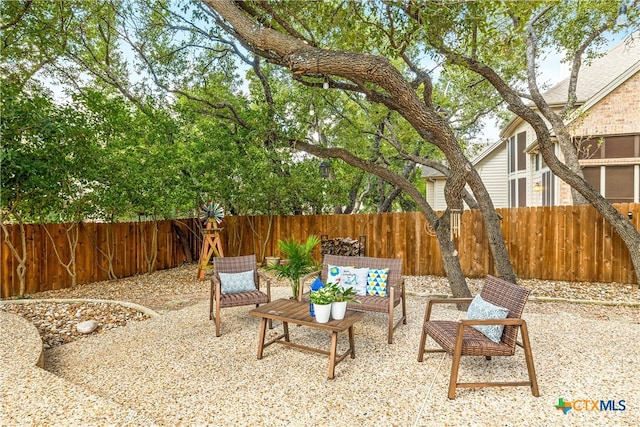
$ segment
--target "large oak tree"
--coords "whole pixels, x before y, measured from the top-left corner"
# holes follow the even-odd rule
[[[563,120],[575,103],[575,83],[585,52],[601,41],[604,31],[613,30],[618,7],[593,2],[573,10],[574,5],[552,2],[506,3],[486,2],[459,2],[451,4],[436,2],[385,2],[343,7],[352,11],[353,26],[363,37],[384,38],[385,44],[374,47],[365,42],[352,44],[349,50],[322,46],[323,37],[309,37],[312,6],[295,11],[293,3],[240,2],[203,0],[219,18],[217,23],[243,42],[247,48],[271,62],[287,68],[300,80],[331,77],[332,88],[364,93],[370,101],[380,103],[401,114],[425,140],[436,145],[445,155],[451,170],[444,193],[450,208],[459,204],[463,184],[469,184],[483,212],[498,272],[509,277],[499,263],[503,258],[501,238],[490,200],[478,175],[464,155],[449,124],[439,113],[433,102],[433,87],[430,76],[419,65],[416,53],[421,47],[437,54],[447,63],[477,73],[481,82],[488,82],[511,110],[530,124],[536,132],[542,155],[553,172],[572,186],[577,202],[580,195],[590,202],[615,229],[627,245],[636,271],[640,271],[640,234],[620,213],[583,179],[573,151],[569,147],[569,133]],[[572,63],[572,82],[565,107],[560,114],[553,112],[545,102],[536,79],[540,47],[568,49]],[[311,144],[297,144],[298,148],[320,155],[338,157],[367,171],[367,162],[359,162],[340,148],[327,149]],[[561,162],[553,151],[551,134],[543,118],[549,120],[559,139],[568,164]],[[414,73],[411,81],[383,54],[405,62]],[[429,207],[415,195],[418,206],[430,217]],[[446,269],[447,263],[447,242],[440,238]],[[567,28],[587,28],[582,35],[579,31],[569,32]],[[369,172],[383,176],[386,172],[369,168]],[[637,22],[637,12],[634,7],[631,22]],[[523,97],[533,100],[535,107],[527,104]],[[341,5],[336,5],[333,16],[337,16]],[[422,87],[422,98],[418,97],[417,87]],[[518,67],[518,58],[528,66]],[[544,34],[545,45],[541,43],[540,34]],[[568,21],[582,24],[573,26]],[[398,179],[387,175],[385,179]]]

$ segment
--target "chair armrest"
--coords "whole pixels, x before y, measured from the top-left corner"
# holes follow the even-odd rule
[[[463,303],[471,303],[473,299],[474,298],[433,298],[427,302],[431,305],[435,304],[448,303],[458,304]]]
[[[256,285],[257,289],[260,290],[260,281],[264,281],[266,285],[266,292],[270,302],[271,298],[271,292],[270,288],[271,282],[270,278],[262,272],[258,271],[258,282]]]
[[[404,295],[405,293],[405,280],[403,277],[401,280],[397,281],[392,284],[389,284],[389,287],[396,289],[397,289],[400,291],[400,295]]]
[[[468,326],[477,325],[495,325],[516,326],[520,326],[526,322],[522,319],[518,318],[508,318],[504,319],[462,319],[458,321],[462,324]]]
[[[321,274],[321,270],[318,270],[303,276],[300,279],[300,283],[297,300],[300,301],[302,300],[302,296],[304,292],[305,283],[309,280],[319,276]]]
[[[443,303],[452,304],[470,303],[474,298],[435,298],[429,300],[425,311],[424,323],[430,320],[431,312],[433,304],[445,304]]]
[[[300,279],[301,287],[303,287],[306,281],[316,277],[320,275],[321,274],[321,270],[317,270],[301,277]]]
[[[219,279],[214,275],[211,279],[211,292],[217,302],[219,302],[220,297],[221,293],[221,283]]]
[[[257,273],[258,277],[258,282],[257,286],[258,290],[260,286],[259,283],[262,281],[264,281],[269,288],[270,286],[271,280],[267,275],[262,272],[258,271]]]

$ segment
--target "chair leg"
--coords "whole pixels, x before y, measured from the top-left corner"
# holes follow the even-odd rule
[[[425,350],[426,341],[427,335],[423,324],[422,330],[419,348],[418,355],[418,362],[422,362]]]
[[[448,392],[448,399],[455,399],[455,394],[457,382],[459,367],[461,356],[458,352],[455,352],[453,358],[451,372],[449,387]]]
[[[525,353],[525,357],[530,381],[532,393],[535,397],[539,397],[539,392],[535,370],[534,366],[532,353],[526,323],[521,324],[521,332],[523,344],[523,349]]]
[[[210,296],[209,315],[209,320],[213,320],[213,308],[214,292],[213,285],[210,292]]]
[[[221,322],[220,315],[220,307],[218,306],[216,306],[215,320],[216,332],[216,337],[218,337],[221,335],[220,330],[220,320]]]
[[[455,351],[454,349],[452,364],[448,396],[449,399],[455,399],[455,394],[459,369],[459,365],[461,357],[462,350],[463,338],[464,326],[460,323],[457,329],[456,342]]]
[[[402,308],[403,324],[407,324],[406,307],[406,301],[405,294],[404,291],[401,300]]]
[[[390,300],[389,303],[390,308],[389,309],[388,336],[388,344],[392,344],[393,339],[394,319],[394,311],[393,300]]]

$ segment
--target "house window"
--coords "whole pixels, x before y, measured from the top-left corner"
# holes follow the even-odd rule
[[[632,203],[634,198],[634,166],[607,166],[605,169],[605,198],[612,203]]]
[[[509,180],[509,207],[527,207],[526,199],[527,201],[526,195],[527,196],[526,178],[521,178]]]
[[[526,145],[526,132],[522,132],[517,134],[517,171],[526,170],[526,155],[525,151]]]
[[[527,192],[526,183],[526,178],[519,178],[518,181],[518,207],[525,207],[526,205],[526,196]]]
[[[627,158],[636,156],[635,137],[633,136],[623,136],[621,137],[606,137],[603,145],[604,153],[604,158]]]
[[[555,198],[554,175],[550,170],[542,174],[542,206],[553,206]]]
[[[601,181],[600,177],[601,177],[601,166],[596,166],[594,167],[585,167],[583,170],[584,179],[596,190],[601,193],[601,184],[600,186]]]
[[[509,173],[515,172],[516,168],[516,155],[515,136],[512,136],[509,140],[509,148],[508,152],[509,156]]]
[[[576,145],[578,146],[580,159],[601,159],[628,158],[640,156],[640,150],[635,136],[631,135],[627,136],[601,137],[582,140],[576,140]]]
[[[510,137],[508,141],[508,171],[510,175],[509,184],[509,207],[521,207],[526,206],[527,198],[526,178],[525,175],[528,166],[527,164],[529,157],[525,152],[526,146],[526,132],[521,132],[516,135]]]
[[[611,203],[633,203],[635,188],[640,188],[640,183],[634,181],[634,166],[600,166],[586,167],[583,169],[584,179],[588,182]]]

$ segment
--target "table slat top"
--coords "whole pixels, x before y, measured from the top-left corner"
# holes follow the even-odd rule
[[[260,306],[250,311],[249,314],[258,317],[313,327],[338,332],[342,332],[346,330],[362,317],[365,313],[347,309],[344,320],[336,320],[332,319],[327,323],[319,323],[310,315],[308,303],[300,302],[296,300],[286,299],[279,299]]]

